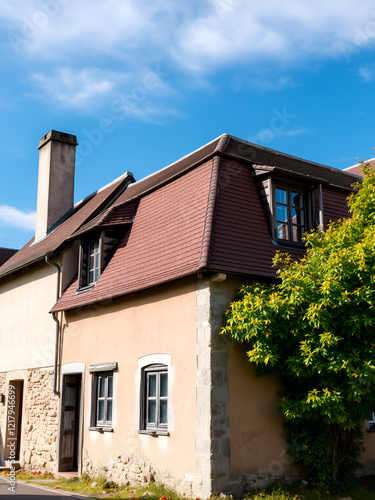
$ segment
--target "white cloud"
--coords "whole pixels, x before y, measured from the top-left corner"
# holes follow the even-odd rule
[[[358,69],[358,74],[366,83],[371,82],[375,80],[375,64],[366,64],[362,66]]]
[[[344,0],[338,4],[334,1],[320,0],[309,2],[298,0],[290,0],[286,2],[271,0],[256,3],[243,0],[211,0],[212,8],[210,12],[200,16],[188,26],[183,27],[179,33],[179,43],[175,53],[177,60],[204,70],[208,67],[218,67],[227,64],[253,61],[258,58],[275,58],[284,60],[293,60],[300,57],[308,58],[313,55],[323,57],[345,55],[360,48],[375,43],[375,11],[372,0],[364,0],[360,5],[354,0]]]
[[[36,215],[36,211],[23,211],[11,206],[6,205],[2,205],[0,208],[0,225],[10,226],[25,230],[35,230]]]
[[[64,67],[48,74],[41,73],[35,73],[31,76],[33,81],[42,92],[43,96],[56,103],[61,105],[76,108],[86,106],[91,103],[94,104],[99,99],[112,94],[116,86],[129,79],[126,74],[118,74],[113,72],[91,67],[82,69],[78,71],[68,67]]]
[[[251,2],[244,0],[210,0],[182,2],[175,0],[109,0],[105,2],[82,0],[78,1],[68,0],[14,0],[5,4],[0,11],[0,25],[8,31],[8,40],[14,50],[65,62],[72,57],[78,58],[81,52],[90,60],[105,55],[112,59],[116,58],[128,63],[132,69],[139,67],[139,61],[175,60],[184,68],[208,71],[236,62],[247,62],[266,57],[293,61],[296,57],[309,57],[346,56],[352,52],[375,43],[375,10],[372,0],[342,0],[339,4],[333,0],[317,0],[313,2],[299,0]]]
[[[275,138],[284,137],[290,137],[303,134],[309,134],[314,133],[314,130],[309,130],[303,127],[293,128],[280,127],[276,128],[272,127],[268,127],[260,130],[253,135],[247,138],[248,141],[251,142],[268,146]]]

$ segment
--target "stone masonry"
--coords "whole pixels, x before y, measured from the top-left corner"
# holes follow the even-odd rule
[[[56,464],[56,449],[58,433],[58,397],[53,394],[53,369],[33,369],[28,371],[28,389],[24,395],[25,411],[25,422],[23,422],[24,433],[23,458],[21,461],[26,469],[41,469],[54,472]]]
[[[106,464],[98,464],[91,460],[85,447],[83,450],[83,473],[92,478],[105,477],[108,482],[120,485],[128,485],[135,486],[139,484],[146,484],[154,481],[164,485],[180,493],[181,495],[192,496],[192,491],[191,484],[185,481],[183,482],[177,480],[167,473],[162,473],[144,457],[140,455],[134,455],[118,454]]]
[[[216,492],[221,492],[227,490],[229,486],[230,466],[230,433],[229,410],[228,365],[228,356],[226,342],[219,334],[228,301],[226,282],[214,283],[207,279],[198,279],[196,287],[196,324],[197,346],[197,405],[196,428],[197,476],[193,485],[194,495],[206,498]]]

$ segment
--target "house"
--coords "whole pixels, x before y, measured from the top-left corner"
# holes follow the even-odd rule
[[[0,266],[3,264],[12,256],[18,251],[14,249],[5,248],[1,247],[0,250]]]
[[[298,259],[303,253],[302,233],[311,227],[326,227],[329,221],[348,216],[346,198],[358,176],[250,143],[225,134],[165,168],[137,182],[130,172],[74,205],[74,162],[77,139],[72,135],[51,130],[40,142],[37,218],[35,237],[0,267],[0,393],[6,395],[0,401],[1,460],[14,458],[25,468],[94,474],[103,473],[113,482],[160,481],[187,495],[207,497],[216,492],[263,486],[276,479],[291,479],[296,473],[282,437],[282,416],[277,412],[279,381],[276,376],[257,379],[242,347],[231,344],[219,334],[224,313],[239,286],[254,280],[275,281],[272,259],[276,249],[286,250]],[[374,450],[374,435],[367,434],[364,460],[369,471]],[[14,411],[14,420],[8,420],[9,408]]]
[[[362,169],[363,165],[362,163],[358,163],[354,165],[343,170],[346,172],[351,173],[357,175],[361,177],[363,176]],[[366,161],[365,160],[365,164],[366,164],[373,168],[374,166],[375,168],[375,158],[373,158]]]

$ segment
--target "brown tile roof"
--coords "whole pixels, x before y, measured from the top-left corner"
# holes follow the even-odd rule
[[[362,170],[363,164],[361,163],[359,163],[355,165],[344,169],[345,172],[357,175],[361,177],[363,177],[363,173]],[[371,159],[364,162],[364,163],[370,165],[373,169],[375,166],[375,158],[373,158]]]
[[[117,250],[94,287],[91,291],[74,295],[77,289],[77,279],[73,280],[53,310],[69,309],[108,299],[146,288],[193,273],[199,268],[204,237],[207,230],[206,221],[207,202],[210,196],[211,179],[213,160],[210,160],[172,182],[142,197],[139,204],[133,225],[120,242]]]
[[[203,270],[222,271],[253,276],[275,278],[275,272],[271,265],[276,249],[286,250],[272,242],[265,217],[249,166],[257,166],[254,160],[271,164],[270,169],[279,168],[290,175],[295,173],[300,162],[301,166],[300,175],[311,180],[321,179],[325,186],[325,200],[329,217],[336,218],[329,205],[332,200],[341,207],[339,217],[346,209],[346,194],[357,177],[340,171],[291,157],[284,158],[281,154],[260,148],[259,155],[254,158],[252,151],[253,146],[243,142],[238,143],[235,159],[229,157],[228,150],[233,152],[235,139],[227,134],[190,155],[149,177],[130,185],[116,201],[112,209],[97,219],[101,221],[123,209],[123,216],[129,212],[132,203],[139,202],[132,227],[128,229],[114,255],[91,291],[76,294],[78,284],[75,278],[52,311],[73,309],[147,288]],[[301,254],[301,250],[288,250],[297,259]],[[340,186],[341,190],[330,187],[330,183]]]
[[[0,248],[0,266],[5,263],[8,259],[14,255],[17,251],[16,249]]]
[[[106,209],[87,223],[82,225],[79,229],[70,236],[68,240],[74,239],[94,229],[103,229],[132,223],[135,215],[138,204],[137,202],[133,202],[126,205],[127,206],[116,207],[112,206]]]
[[[130,178],[121,180],[99,192],[79,205],[72,214],[44,239],[32,245],[33,240],[0,268],[0,277],[11,270],[45,254],[61,251],[65,242],[94,229],[124,224],[124,236],[95,286],[89,291],[77,293],[77,277],[73,280],[53,309],[54,311],[71,309],[95,303],[157,285],[203,270],[220,271],[273,278],[275,273],[271,266],[271,260],[277,248],[272,241],[252,175],[252,171],[264,169],[323,183],[328,215],[333,218],[346,211],[345,198],[357,176],[252,144],[225,134],[196,151],[167,167],[137,182],[129,184],[120,195],[119,192]],[[302,254],[300,250],[291,250],[295,258]]]
[[[223,152],[231,157],[250,162],[255,166],[270,168],[294,176],[304,177],[311,180],[316,180],[322,183],[340,187],[346,189],[350,189],[353,184],[357,181],[357,176],[350,172],[346,172],[327,166],[282,153],[278,151],[256,145],[228,135],[229,141]]]
[[[54,253],[64,244],[69,237],[89,219],[98,212],[100,212],[117,192],[121,190],[132,178],[131,174],[127,173],[113,183],[95,193],[76,205],[73,213],[56,228],[52,231],[44,238],[34,244],[34,237],[22,248],[0,267],[0,277],[20,268],[26,264],[42,259],[46,253]]]

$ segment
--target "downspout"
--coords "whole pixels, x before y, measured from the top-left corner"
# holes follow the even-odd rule
[[[52,315],[54,320],[56,324],[55,349],[54,371],[53,386],[53,392],[55,395],[59,395],[59,392],[57,390],[57,376],[58,354],[58,348],[59,338],[60,324],[55,312],[53,312]],[[55,267],[57,270],[57,281],[56,302],[60,297],[60,285],[61,269],[60,265],[50,260],[48,253],[45,256],[45,262],[50,265]]]

